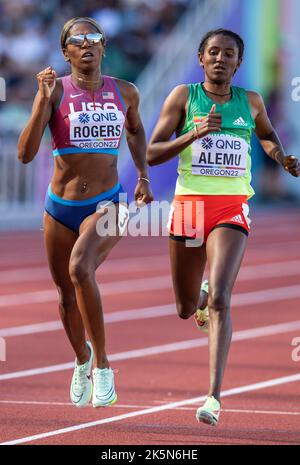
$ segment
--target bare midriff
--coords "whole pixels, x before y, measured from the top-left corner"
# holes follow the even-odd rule
[[[109,154],[93,153],[74,153],[55,157],[55,162],[54,173],[51,182],[52,191],[58,196],[65,199],[74,200],[84,200],[93,197],[114,187],[118,183],[117,160],[117,156]]]

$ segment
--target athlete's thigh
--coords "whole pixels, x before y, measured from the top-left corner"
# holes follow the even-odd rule
[[[52,217],[46,213],[44,215],[44,238],[48,259],[49,267],[54,281],[56,285],[65,290],[74,288],[69,274],[69,264],[71,253],[79,234],[77,234],[57,221]]]
[[[200,247],[187,247],[185,242],[169,239],[169,244],[171,268],[174,290],[177,302],[188,302],[197,304],[199,299],[199,293],[202,279],[206,263],[206,255],[205,244]]]
[[[242,232],[234,229],[223,227],[225,228],[217,228],[209,234],[206,247],[208,264],[209,266],[209,278],[210,288],[231,292],[242,262],[246,247],[248,237]]]
[[[100,228],[98,222],[101,221],[105,214],[103,210],[99,210],[85,219],[80,228],[79,236],[73,248],[71,256],[71,260],[77,262],[83,262],[88,265],[91,265],[95,270],[101,264],[112,249],[119,241],[121,237],[118,233],[118,229],[117,225],[118,221],[118,204],[115,205],[116,211],[116,215],[114,219],[114,224],[110,224],[110,228],[106,229],[104,228]]]

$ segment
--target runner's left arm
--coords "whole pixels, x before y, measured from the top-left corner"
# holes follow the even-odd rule
[[[127,111],[125,123],[126,137],[131,154],[136,167],[139,180],[136,186],[134,195],[138,204],[146,203],[147,204],[153,200],[153,196],[150,185],[148,172],[148,166],[146,160],[146,139],[143,124],[139,112],[139,93],[137,88],[131,83],[123,82],[123,86],[126,85],[126,93]]]
[[[295,156],[287,155],[275,130],[268,116],[262,96],[255,92],[248,92],[248,98],[252,109],[254,113],[256,126],[255,132],[265,153],[271,158],[282,166],[288,172],[295,177],[300,177],[300,165],[299,161]]]

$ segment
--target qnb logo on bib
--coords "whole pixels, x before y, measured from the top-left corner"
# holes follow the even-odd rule
[[[99,108],[100,104],[95,103],[95,107],[98,109],[93,111],[86,106],[80,111],[71,111],[69,115],[70,125],[70,143],[77,147],[85,149],[116,149],[119,147],[120,139],[125,119],[124,114],[113,104],[104,105]]]
[[[205,150],[210,149],[208,150],[212,149],[213,145],[213,143],[212,139],[207,137],[208,138],[204,138],[201,140],[201,144],[202,146]]]
[[[226,135],[212,135],[201,139],[196,140],[192,145],[192,174],[206,176],[229,177],[241,177],[245,175],[247,164],[249,147],[247,142],[243,139]]]
[[[89,116],[87,113],[80,113],[79,117],[78,118],[80,123],[88,123],[90,121],[90,117]]]

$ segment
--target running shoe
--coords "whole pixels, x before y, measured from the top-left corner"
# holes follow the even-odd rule
[[[107,368],[101,369],[96,367],[93,371],[93,381],[94,385],[93,392],[93,397],[92,401],[93,407],[103,407],[111,405],[117,401],[117,395],[115,391],[114,382],[114,374],[112,368]]]
[[[194,315],[195,320],[197,328],[206,333],[208,332],[209,326],[209,315],[208,306],[207,306],[203,309],[198,308]],[[201,287],[201,291],[202,291],[208,294],[208,282],[206,279],[204,282],[203,280]]]
[[[197,412],[196,413],[196,419],[200,422],[213,426],[217,426],[219,419],[220,411],[221,407],[219,401],[218,401],[212,396],[208,397],[206,401],[202,407],[198,408]]]
[[[92,395],[93,388],[91,378],[91,372],[93,360],[94,355],[92,346],[90,342],[87,342],[90,352],[90,359],[83,364],[77,364],[77,357],[75,360],[75,367],[72,379],[70,390],[70,397],[73,404],[78,407],[84,407],[90,402]]]

